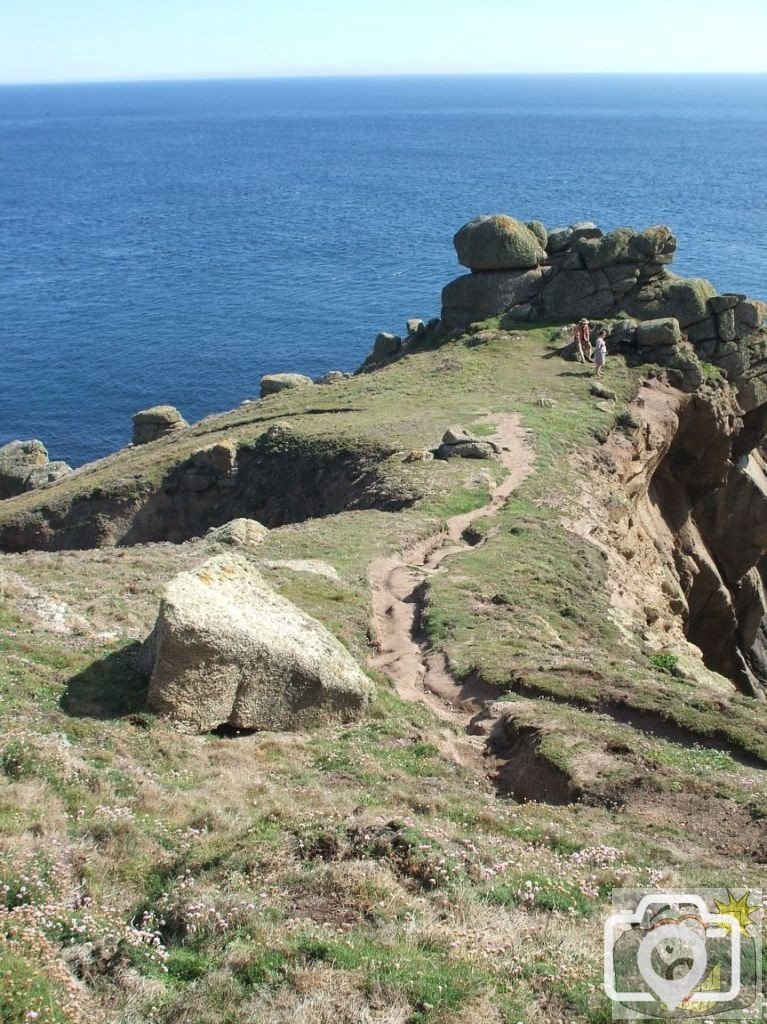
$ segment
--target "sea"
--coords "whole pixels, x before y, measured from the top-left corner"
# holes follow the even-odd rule
[[[311,375],[357,368],[381,330],[403,333],[406,319],[439,315],[441,288],[460,272],[451,237],[463,223],[479,214],[502,212],[555,227],[588,218],[606,229],[669,224],[679,238],[676,273],[708,277],[718,288],[767,298],[767,75],[559,75],[538,75],[263,79],[0,87],[0,444],[15,438],[43,439],[52,456],[80,465],[128,443],[133,412],[161,402],[176,405],[190,422],[259,395],[259,379],[266,372],[295,371]]]

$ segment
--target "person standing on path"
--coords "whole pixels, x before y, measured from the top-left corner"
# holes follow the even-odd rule
[[[603,370],[606,360],[606,343],[607,331],[603,328],[597,333],[594,355],[595,377],[603,377]]]
[[[584,363],[591,360],[592,356],[592,348],[590,338],[590,325],[588,319],[582,317],[574,327],[573,339],[576,350],[576,356],[579,362]]]

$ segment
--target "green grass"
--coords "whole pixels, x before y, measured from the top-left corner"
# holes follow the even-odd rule
[[[420,704],[400,700],[386,676],[375,672],[376,696],[365,721],[302,735],[260,734],[236,738],[180,736],[146,712],[135,647],[151,630],[163,581],[218,551],[208,542],[3,557],[1,568],[65,602],[88,623],[82,633],[52,634],[11,582],[0,608],[0,832],[7,855],[0,868],[6,891],[0,934],[10,934],[25,877],[41,880],[23,899],[54,910],[44,946],[0,947],[21,999],[0,1006],[10,1022],[34,992],[58,1013],[63,948],[83,933],[104,955],[84,987],[97,1012],[127,1021],[276,1024],[300,1018],[354,1024],[372,1011],[414,1024],[579,1020],[603,1022],[609,1009],[599,995],[598,921],[613,884],[648,885],[659,871],[670,887],[730,871],[760,880],[749,832],[767,812],[763,775],[745,755],[767,756],[764,711],[743,696],[675,675],[671,652],[658,656],[637,637],[628,640],[611,618],[608,568],[598,548],[562,525],[577,506],[583,459],[601,451],[594,434],[614,427],[589,391],[591,376],[549,355],[552,330],[515,325],[514,334],[472,349],[456,340],[340,385],[280,396],[200,423],[181,438],[114,456],[56,491],[64,505],[82,489],[129,493],[154,485],[194,448],[226,435],[252,446],[274,421],[289,421],[308,448],[388,453],[375,480],[422,496],[398,513],[358,508],[280,528],[247,555],[281,593],[321,620],[364,665],[370,651],[370,562],[432,535],[449,517],[482,507],[502,471],[496,462],[405,463],[405,452],[434,446],[452,422],[489,437],[493,413],[518,412],[535,445],[535,469],[500,513],[473,523],[475,547],[448,559],[430,581],[424,625],[429,644],[445,652],[456,675],[494,684],[517,730],[533,729],[537,740],[528,772],[557,769],[585,794],[584,802],[559,806],[498,798],[492,760],[455,763],[453,728]],[[621,409],[631,404],[641,374],[611,357],[606,378]],[[142,920],[164,939],[168,968],[126,939]],[[699,829],[664,800],[698,798],[713,817]],[[338,571],[339,580],[297,571],[284,562],[319,558]],[[10,503],[0,519],[50,499],[34,494]],[[726,814],[739,823],[730,830],[731,853],[714,841]],[[620,717],[642,712],[633,726]]]

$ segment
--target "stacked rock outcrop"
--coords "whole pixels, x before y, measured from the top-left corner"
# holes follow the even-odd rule
[[[64,461],[49,461],[47,449],[40,440],[15,440],[0,448],[0,499],[10,498],[22,493],[39,488],[58,480],[72,471],[71,467]]]
[[[675,319],[697,357],[718,366],[738,387],[740,401],[746,412],[767,402],[767,382],[763,378],[761,364],[767,354],[767,336],[762,326],[767,314],[767,305],[740,294],[718,295],[712,283],[698,278],[681,278],[668,271],[676,250],[676,238],[667,226],[654,226],[639,232],[627,227],[604,234],[598,226],[588,221],[549,231],[536,221],[525,224],[506,216],[480,217],[461,228],[453,238],[459,261],[471,271],[448,284],[442,292],[442,321],[450,330],[500,314],[518,321],[626,318],[638,321]],[[661,346],[654,339],[648,347]],[[669,344],[678,350],[678,340]]]

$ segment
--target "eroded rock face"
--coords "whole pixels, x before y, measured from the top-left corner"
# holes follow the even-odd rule
[[[148,706],[188,730],[202,734],[225,724],[239,729],[298,730],[357,719],[369,704],[373,685],[348,652],[321,624],[271,589],[256,570],[240,556],[226,554],[211,559],[194,571],[181,573],[166,586],[156,624],[143,650],[143,667],[150,676]]]
[[[0,499],[9,498],[54,482],[72,471],[70,466],[62,461],[49,461],[47,450],[41,441],[37,440],[18,441],[18,439],[0,448]]]
[[[767,539],[767,475],[763,458],[756,449],[735,459],[734,452],[746,432],[733,389],[724,384],[687,395],[662,384],[644,390],[635,412],[642,424],[630,437],[612,438],[601,455],[610,475],[610,492],[618,488],[627,504],[616,506],[620,513],[605,529],[624,569],[627,589],[632,588],[631,577],[647,586],[654,580],[662,586],[655,596],[658,606],[667,605],[668,622],[681,620],[686,638],[701,650],[707,668],[729,678],[749,695],[762,696],[767,688],[767,632],[763,627],[766,605],[762,575]]]
[[[187,427],[187,423],[179,411],[175,407],[168,405],[161,405],[137,412],[133,417],[133,445],[142,445],[173,434]]]

